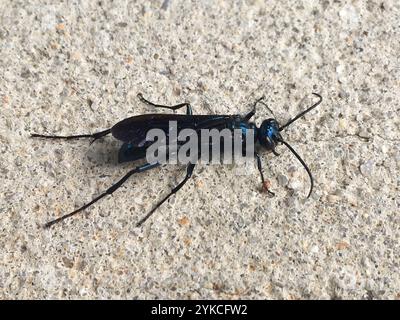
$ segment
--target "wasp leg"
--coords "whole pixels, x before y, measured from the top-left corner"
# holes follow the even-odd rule
[[[273,149],[272,152],[275,156],[279,156],[281,155],[274,150],[276,149]]]
[[[72,135],[66,136],[52,135],[32,134],[31,133],[31,137],[36,138],[56,139],[62,139],[69,140],[83,138],[92,138],[94,139],[91,143],[107,135],[111,132],[111,129],[106,129],[106,130],[92,134]]]
[[[254,155],[256,159],[257,163],[258,170],[260,174],[262,182],[263,189],[267,191],[271,196],[275,196],[275,193],[274,193],[268,189],[268,183],[265,181],[264,176],[262,170],[262,164],[260,156],[259,157],[258,153],[255,153]]]
[[[265,97],[266,96],[263,96],[260,98],[254,103],[253,108],[248,114],[244,116],[244,118],[247,122],[249,120],[255,115],[256,111],[256,105],[262,101]]]
[[[185,107],[187,108],[186,113],[187,115],[191,115],[193,114],[191,105],[188,103],[187,102],[171,106],[163,105],[154,103],[149,101],[150,100],[145,99],[141,93],[137,93],[139,94],[137,95],[140,101],[146,104],[154,107],[170,109],[171,110],[175,110]]]
[[[181,189],[191,176],[195,166],[195,164],[189,164],[187,168],[187,172],[185,177],[176,187],[172,189],[172,191],[157,204],[148,214],[137,223],[137,227],[141,226],[165,201],[174,194]]]
[[[45,224],[45,228],[48,228],[55,224],[72,216],[82,211],[95,203],[104,197],[110,195],[123,185],[128,179],[128,178],[134,174],[146,171],[154,168],[160,165],[159,163],[155,163],[151,164],[147,163],[134,169],[130,171],[117,182],[114,184],[104,192],[95,198],[93,200],[74,211],[61,217],[51,221]]]

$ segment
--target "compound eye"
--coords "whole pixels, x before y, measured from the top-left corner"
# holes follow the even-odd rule
[[[276,140],[275,139],[279,131],[276,126],[272,125],[267,128],[267,132],[266,133],[268,138],[272,140]]]

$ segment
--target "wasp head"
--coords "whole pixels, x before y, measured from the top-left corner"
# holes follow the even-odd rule
[[[278,143],[282,138],[279,131],[279,126],[278,122],[274,119],[270,118],[271,119],[264,120],[261,125],[258,131],[258,140],[259,142],[265,149],[273,151],[277,145]]]

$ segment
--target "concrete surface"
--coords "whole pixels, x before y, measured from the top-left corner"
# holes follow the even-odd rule
[[[12,1],[0,0],[0,147],[0,247],[0,298],[131,298],[371,299],[400,299],[399,249],[400,231],[399,200],[400,6],[398,1],[267,1],[138,1]],[[309,185],[307,176],[294,157],[283,146],[279,147],[280,157],[264,153],[265,172],[277,196],[272,199],[260,192],[260,181],[256,169],[249,175],[240,175],[234,166],[199,166],[191,181],[140,229],[134,225],[185,173],[181,167],[166,167],[133,177],[114,195],[99,202],[83,214],[47,230],[41,228],[45,222],[68,212],[92,199],[125,173],[133,164],[116,165],[116,142],[110,137],[91,145],[86,140],[57,142],[28,138],[31,132],[66,134],[92,132],[107,128],[124,117],[155,111],[136,100],[138,92],[159,103],[191,101],[196,113],[246,113],[255,99],[264,94],[269,105],[282,123],[312,103],[312,92],[319,92],[325,98],[320,107],[285,131],[284,136],[309,164],[316,181],[312,199],[305,200]],[[269,113],[260,106],[256,117],[258,125]]]

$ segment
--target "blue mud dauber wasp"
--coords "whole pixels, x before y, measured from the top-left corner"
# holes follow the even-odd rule
[[[204,128],[222,130],[226,128],[230,130],[248,128],[254,129],[254,139],[263,149],[272,152],[276,155],[280,155],[274,150],[279,143],[284,144],[296,157],[308,173],[311,184],[307,199],[311,194],[313,187],[313,177],[307,165],[297,153],[282,137],[280,132],[320,104],[323,98],[317,93],[312,94],[320,99],[310,107],[296,116],[281,127],[275,118],[270,118],[263,121],[259,128],[250,119],[256,114],[256,104],[263,104],[273,114],[263,101],[264,96],[255,102],[251,111],[245,115],[193,115],[191,105],[187,102],[171,106],[162,105],[153,103],[144,98],[140,93],[137,97],[143,102],[154,107],[175,110],[186,107],[186,114],[148,114],[129,117],[119,122],[109,129],[92,134],[87,134],[64,136],[52,135],[32,134],[31,137],[54,139],[65,139],[92,138],[93,142],[111,133],[117,139],[123,142],[119,151],[118,162],[120,163],[146,159],[146,149],[152,144],[146,141],[146,135],[149,130],[156,128],[163,130],[168,136],[168,126],[170,121],[176,121],[179,130],[187,128],[199,130]],[[146,163],[131,170],[117,182],[101,194],[88,203],[70,213],[53,220],[45,224],[47,228],[84,210],[104,197],[113,193],[127,181],[132,175],[158,167],[161,163]],[[190,178],[195,167],[195,163],[188,163],[185,178],[144,217],[138,222],[137,226],[141,225],[171,196],[181,189]],[[263,176],[261,158],[256,150],[254,155],[264,188],[273,196],[273,192],[269,191]]]

